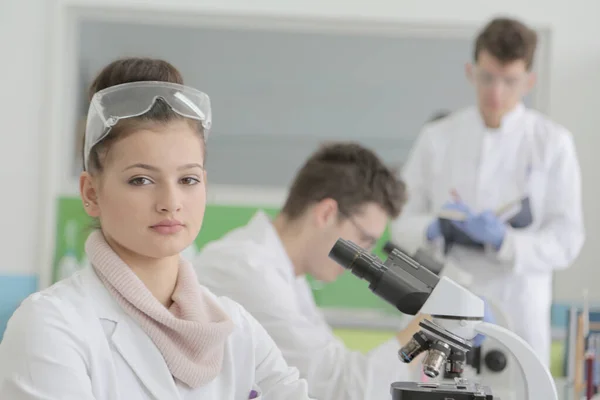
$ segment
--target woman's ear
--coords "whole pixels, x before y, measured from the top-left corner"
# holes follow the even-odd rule
[[[97,186],[97,180],[91,175],[87,172],[83,171],[80,176],[80,193],[84,206],[85,211],[90,217],[94,218],[98,218],[100,215],[100,210],[98,205]]]

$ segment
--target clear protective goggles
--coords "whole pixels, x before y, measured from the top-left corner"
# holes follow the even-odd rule
[[[90,103],[86,125],[84,148],[84,168],[88,171],[88,160],[92,148],[106,137],[114,126],[121,120],[141,116],[150,111],[158,99],[162,100],[176,113],[184,117],[196,120],[201,123],[207,134],[211,126],[212,120],[210,101],[208,95],[193,88],[178,84],[158,81],[141,81],[112,86],[95,93]]]
[[[483,87],[488,88],[500,84],[505,89],[511,91],[524,89],[526,85],[530,73],[526,73],[522,75],[514,76],[498,76],[479,68],[475,67],[474,66],[473,71],[475,82]]]

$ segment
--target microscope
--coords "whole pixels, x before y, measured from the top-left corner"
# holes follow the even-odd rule
[[[496,394],[501,394],[502,400],[522,400],[522,381],[517,367],[513,367],[516,363],[509,355],[502,344],[496,341],[488,339],[477,347],[473,347],[465,355],[458,351],[453,355],[455,363],[461,362],[465,365],[464,372],[450,368],[442,372],[436,381],[453,381],[457,378],[468,377],[480,383],[494,387]],[[462,286],[472,291],[473,280],[471,275],[446,260],[442,262],[428,249],[420,247],[413,254],[394,243],[389,241],[383,245],[383,252],[389,257],[395,249],[411,257],[415,261],[438,276],[445,276]],[[496,324],[511,330],[510,321],[499,305],[487,298],[488,307],[492,310]]]
[[[399,359],[408,364],[421,354],[426,353],[422,363],[424,375],[435,378],[442,374],[454,374],[460,377],[464,364],[464,356],[472,347],[471,341],[479,332],[502,343],[515,358],[524,378],[526,387],[526,400],[558,400],[558,395],[554,381],[549,371],[538,359],[529,345],[517,335],[500,326],[483,322],[484,308],[483,300],[447,277],[439,277],[414,259],[398,249],[392,250],[384,263],[374,255],[349,241],[340,238],[329,252],[329,257],[356,276],[368,282],[370,290],[403,313],[414,316],[419,312],[431,316],[432,320],[425,320],[420,323],[421,330],[399,350]],[[393,382],[390,389],[392,400],[500,400],[492,392],[491,388],[457,377],[453,383],[440,382],[430,383],[406,382]]]

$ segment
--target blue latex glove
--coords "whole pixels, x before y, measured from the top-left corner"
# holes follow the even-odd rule
[[[426,231],[426,235],[427,239],[431,241],[436,239],[442,236],[440,224],[438,218],[437,218],[431,222]],[[472,215],[469,209],[464,203],[458,202],[446,202],[442,208],[442,210],[453,210],[460,211],[468,215]]]
[[[438,219],[437,218],[431,222],[427,228],[426,233],[427,240],[431,241],[441,237],[441,229],[440,224]]]
[[[497,218],[493,211],[487,210],[477,215],[470,214],[466,221],[459,221],[453,222],[456,226],[468,235],[474,240],[482,243],[492,245],[497,251],[502,245],[506,232],[506,227],[504,223]]]
[[[484,322],[495,323],[495,319],[493,315],[489,306],[488,302],[483,299],[484,301],[484,316],[483,320]],[[486,337],[482,334],[477,334],[473,340],[473,346],[476,347],[480,347],[485,338]]]

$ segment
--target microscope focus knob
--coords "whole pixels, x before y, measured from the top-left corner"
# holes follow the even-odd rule
[[[487,368],[493,372],[502,372],[506,368],[507,364],[507,357],[502,351],[498,350],[491,350],[485,355],[484,362]]]

